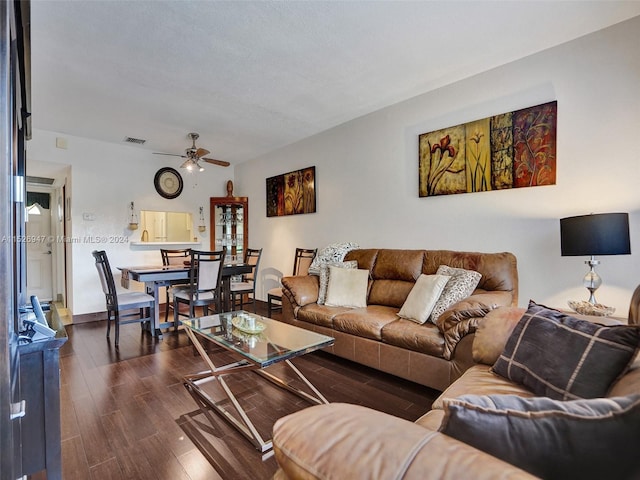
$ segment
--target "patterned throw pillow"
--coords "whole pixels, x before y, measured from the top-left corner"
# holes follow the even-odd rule
[[[357,269],[358,267],[357,261],[353,260],[354,261],[340,262],[335,262],[325,263],[320,265],[319,278],[319,291],[317,304],[322,306],[325,302],[327,289],[329,281],[330,273],[329,267],[332,266],[342,268],[353,269]]]
[[[490,454],[541,478],[552,479],[578,478],[582,480],[619,479],[640,479],[640,463],[637,459],[640,436],[640,395],[567,401],[559,401],[541,397],[525,398],[515,395],[464,395],[457,398],[444,400],[445,417],[440,428],[441,432]]]
[[[482,276],[479,272],[458,268],[450,267],[446,265],[440,265],[436,273],[438,275],[446,275],[452,277],[447,283],[444,289],[432,311],[430,321],[435,324],[439,316],[453,304],[471,295],[478,284]]]
[[[528,309],[513,330],[502,353],[492,368],[493,372],[514,382],[525,386],[537,395],[544,396],[559,400],[604,397],[615,381],[625,373],[640,347],[640,327],[624,325],[618,326],[606,326],[575,318],[567,314],[530,301]]]
[[[344,242],[340,243],[334,243],[318,251],[309,268],[309,274],[319,275],[321,265],[339,262],[343,261],[345,256],[349,251],[360,248],[358,244],[351,242]]]

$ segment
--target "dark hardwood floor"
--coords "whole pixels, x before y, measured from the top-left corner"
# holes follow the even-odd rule
[[[61,350],[61,408],[63,476],[64,480],[111,479],[269,479],[278,467],[273,457],[263,461],[262,456],[247,439],[214,413],[212,422],[200,411],[182,383],[182,375],[205,370],[205,364],[190,345],[185,332],[166,332],[160,340],[141,332],[139,324],[121,326],[119,349],[114,348],[113,341],[105,338],[106,323],[102,321],[67,326],[69,340]],[[295,364],[331,402],[345,402],[363,405],[414,421],[429,409],[438,392],[321,352],[315,352],[294,360]],[[232,389],[262,435],[269,439],[272,425],[277,418],[309,406],[304,400],[271,384],[257,375],[249,372],[228,377]],[[266,314],[266,304],[260,304],[258,313]],[[214,351],[213,356],[228,354]]]

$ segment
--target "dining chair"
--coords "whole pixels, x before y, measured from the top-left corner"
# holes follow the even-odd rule
[[[190,250],[190,264],[189,283],[188,287],[172,287],[174,318],[174,327],[178,327],[180,315],[194,319],[196,307],[202,307],[204,315],[209,315],[209,306],[214,305],[216,312],[221,313],[222,278],[223,264],[226,253],[226,247],[219,251],[204,251]],[[188,304],[189,311],[188,315],[180,313],[180,304]]]
[[[239,296],[239,306],[242,311],[244,304],[244,296],[249,294],[253,305],[253,311],[256,312],[255,303],[255,297],[256,277],[262,252],[262,249],[252,249],[248,248],[246,251],[244,261],[247,264],[252,266],[251,272],[243,275],[241,282],[231,282],[230,287],[230,292],[232,309],[235,310],[236,304],[236,297]]]
[[[296,248],[294,260],[293,272],[293,276],[307,276],[309,268],[317,252],[317,249],[310,249]],[[268,317],[271,317],[272,311],[282,310],[282,286],[270,289],[267,293],[268,309]]]
[[[92,254],[95,260],[95,264],[100,278],[102,289],[106,299],[107,319],[107,330],[106,337],[109,338],[110,334],[111,321],[113,319],[115,327],[115,347],[119,345],[119,328],[121,324],[125,324],[137,322],[141,322],[143,327],[146,322],[153,323],[156,303],[153,296],[142,292],[128,292],[118,293],[116,288],[108,258],[105,251],[93,251]],[[138,311],[121,314],[122,312],[136,310]],[[145,315],[145,309],[148,309],[148,315]]]
[[[189,259],[191,249],[160,249],[163,266],[178,265],[183,265],[185,261]],[[188,287],[189,283],[180,281],[181,282],[170,281],[165,284],[166,289],[165,312],[165,323],[168,322],[169,312],[173,307],[171,296],[172,287],[176,287],[181,286],[183,289]]]

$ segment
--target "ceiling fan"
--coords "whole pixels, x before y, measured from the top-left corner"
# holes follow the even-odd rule
[[[189,133],[188,136],[192,141],[192,146],[186,149],[184,155],[156,152],[154,154],[173,156],[177,156],[186,159],[180,167],[192,171],[196,169],[203,172],[204,168],[200,163],[201,160],[205,162],[220,166],[226,167],[230,165],[230,162],[203,157],[211,152],[205,149],[196,147],[195,142],[199,137],[199,133]]]

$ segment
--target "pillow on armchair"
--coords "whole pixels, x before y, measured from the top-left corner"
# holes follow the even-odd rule
[[[541,397],[525,398],[515,395],[464,395],[457,398],[444,400],[445,416],[440,428],[441,432],[479,449],[542,478],[562,480],[572,478],[587,480],[640,478],[640,463],[637,458],[640,441],[640,395],[621,397],[566,401],[559,401]]]
[[[528,388],[537,395],[545,396],[560,400],[602,397],[606,395],[613,383],[625,373],[640,348],[640,326],[607,326],[575,318],[570,315],[530,301],[529,307],[513,330],[502,353],[492,367],[493,372]]]

